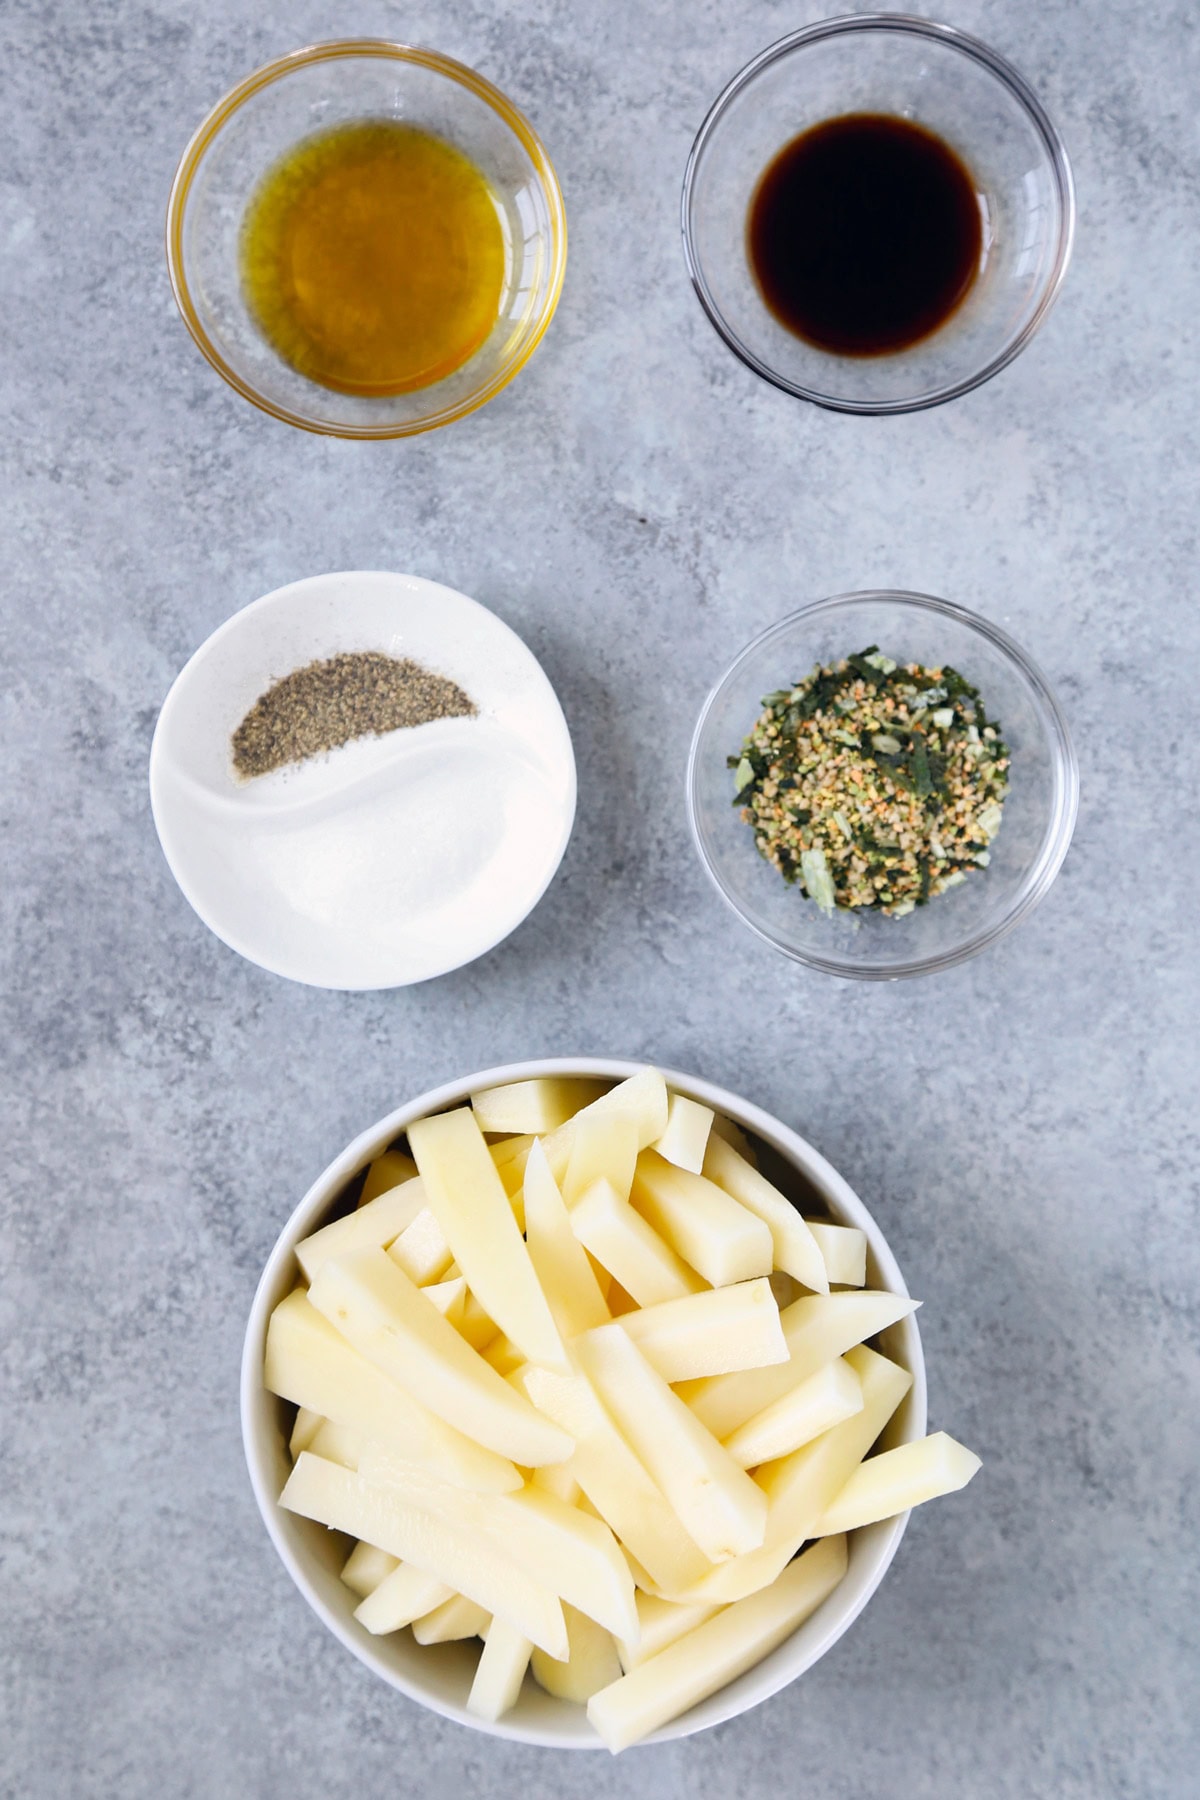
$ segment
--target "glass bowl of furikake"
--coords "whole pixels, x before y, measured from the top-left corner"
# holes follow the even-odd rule
[[[696,727],[688,767],[688,812],[700,857],[725,900],[752,929],[792,958],[833,974],[881,980],[931,972],[971,957],[1014,927],[1047,892],[1067,852],[1077,808],[1078,773],[1064,718],[1043,676],[1005,632],[951,602],[902,592],[874,591],[817,601],[779,622],[743,650],[711,692]]]

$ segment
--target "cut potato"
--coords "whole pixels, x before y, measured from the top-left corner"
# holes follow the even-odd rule
[[[491,1622],[491,1616],[486,1609],[460,1595],[454,1595],[433,1609],[414,1620],[412,1627],[413,1637],[417,1643],[424,1645],[485,1636]]]
[[[824,1366],[745,1423],[723,1442],[732,1457],[743,1467],[751,1468],[787,1455],[863,1409],[862,1386],[851,1365],[840,1358]]]
[[[471,1106],[480,1129],[485,1132],[544,1135],[553,1131],[605,1092],[606,1084],[601,1081],[566,1077],[539,1077],[498,1086],[472,1095]]]
[[[432,1612],[454,1596],[452,1589],[435,1574],[408,1563],[396,1563],[391,1559],[394,1565],[383,1581],[365,1595],[354,1616],[361,1625],[374,1635],[386,1634],[400,1629]]]
[[[801,1555],[771,1588],[727,1608],[592,1697],[587,1715],[611,1752],[624,1749],[716,1691],[759,1662],[815,1612],[842,1579],[847,1567],[846,1539],[832,1536]]]
[[[392,1149],[384,1152],[372,1162],[368,1170],[358,1202],[360,1208],[368,1204],[386,1191],[414,1178],[417,1173],[416,1164],[403,1152]]]
[[[674,1603],[645,1592],[639,1592],[636,1597],[640,1628],[640,1636],[636,1643],[619,1642],[617,1647],[623,1670],[627,1671],[662,1651],[713,1616],[721,1609],[717,1604],[704,1602]]]
[[[531,1472],[530,1485],[539,1487],[552,1494],[565,1503],[574,1506],[580,1505],[583,1498],[580,1485],[573,1472],[573,1457],[562,1463],[544,1466]],[[521,1386],[519,1378],[515,1384]],[[525,1364],[527,1370],[531,1365]]]
[[[298,1408],[289,1441],[289,1451],[293,1462],[303,1450],[310,1447],[313,1438],[322,1422],[322,1414],[300,1404]]]
[[[638,1155],[638,1127],[635,1118],[623,1114],[597,1112],[582,1115],[575,1123],[561,1191],[569,1210],[596,1181],[605,1180],[624,1198],[628,1200]]]
[[[703,1279],[687,1266],[608,1181],[600,1179],[583,1196],[569,1214],[573,1232],[586,1249],[642,1307],[701,1291]]]
[[[488,1150],[503,1186],[511,1201],[521,1188],[525,1164],[534,1139],[531,1135],[525,1134],[489,1143]]]
[[[552,1366],[565,1366],[563,1345],[496,1169],[472,1111],[462,1108],[412,1124],[408,1140],[426,1188],[429,1206],[442,1228],[470,1288],[490,1316],[531,1361]]]
[[[575,1342],[581,1365],[627,1443],[677,1514],[686,1531],[714,1563],[762,1545],[767,1509],[764,1494],[702,1425],[644,1357],[621,1324],[613,1323],[585,1334]]]
[[[360,1465],[363,1477],[482,1540],[487,1538],[529,1576],[612,1631],[623,1636],[637,1630],[632,1578],[611,1530],[603,1521],[564,1503],[544,1489],[529,1485],[515,1495],[475,1496],[426,1476],[378,1449],[366,1452]]]
[[[721,1440],[728,1438],[737,1428],[836,1357],[915,1311],[918,1303],[909,1298],[875,1291],[803,1296],[781,1312],[781,1322],[789,1350],[788,1363],[683,1384],[679,1392],[702,1422]]]
[[[638,1149],[643,1149],[654,1143],[666,1128],[669,1109],[669,1097],[664,1079],[657,1070],[646,1069],[612,1087],[607,1093],[577,1114],[546,1139],[544,1145],[548,1161],[556,1179],[561,1183],[565,1175],[574,1134],[580,1121],[600,1113],[626,1115],[634,1119]]]
[[[568,1211],[548,1164],[540,1141],[532,1148],[526,1165],[524,1187],[527,1249],[536,1274],[562,1338],[567,1339],[608,1320],[610,1313],[587,1252],[573,1231]]]
[[[639,1155],[630,1202],[676,1253],[714,1287],[770,1274],[773,1254],[772,1233],[762,1221],[706,1178],[673,1166],[651,1149]]]
[[[303,1289],[296,1289],[274,1309],[268,1328],[263,1382],[268,1390],[362,1433],[365,1437],[390,1444],[394,1450],[449,1481],[477,1491],[500,1492],[519,1489],[522,1477],[512,1461],[486,1448],[445,1422],[360,1355],[311,1304]]]
[[[367,1440],[363,1433],[351,1427],[329,1420],[324,1420],[308,1447],[316,1455],[351,1469],[356,1469]]]
[[[502,1333],[497,1335],[481,1354],[494,1370],[506,1380],[512,1373],[525,1365],[528,1360],[523,1351]]]
[[[713,1567],[687,1532],[640,1461],[623,1438],[589,1382],[580,1374],[569,1377],[530,1367],[517,1378],[530,1399],[576,1440],[576,1450],[565,1467],[578,1482],[583,1494],[652,1581],[670,1589],[688,1589]]]
[[[427,1205],[416,1216],[387,1249],[387,1254],[417,1287],[440,1284],[454,1260],[454,1254],[439,1221]]]
[[[861,1463],[814,1526],[811,1535],[818,1538],[851,1530],[894,1516],[929,1500],[964,1488],[981,1466],[981,1459],[945,1433],[936,1433],[880,1453]]]
[[[388,1190],[356,1211],[332,1222],[300,1242],[296,1249],[296,1257],[306,1278],[311,1283],[324,1261],[365,1248],[386,1248],[405,1230],[426,1204],[425,1189],[415,1177],[399,1186]]]
[[[549,1657],[539,1649],[533,1649],[531,1660],[533,1674],[545,1691],[558,1698],[584,1705],[593,1695],[619,1678],[622,1672],[615,1642],[611,1634],[586,1616],[568,1605],[564,1606],[569,1648],[567,1658],[561,1661]]]
[[[519,1631],[505,1620],[494,1618],[488,1632],[467,1702],[468,1711],[484,1719],[494,1723],[515,1705],[528,1667],[533,1646]]]
[[[742,1128],[722,1114],[714,1114],[712,1133],[721,1138],[727,1143],[753,1168],[757,1168],[757,1155],[750,1140]]]
[[[370,1544],[360,1542],[355,1545],[341,1571],[341,1581],[361,1599],[366,1598],[389,1576],[400,1566],[396,1558]]]
[[[773,1259],[776,1267],[783,1269],[813,1291],[824,1294],[829,1289],[822,1256],[810,1230],[796,1207],[718,1134],[710,1134],[703,1171],[704,1175],[768,1225],[773,1241]]]
[[[459,1275],[438,1282],[424,1285],[423,1291],[431,1303],[462,1334],[462,1322],[466,1304],[467,1288],[465,1278]]]
[[[761,1278],[726,1287],[707,1290],[624,1314],[621,1323],[648,1361],[668,1383],[787,1362],[788,1348],[769,1281]]]
[[[759,1468],[756,1480],[769,1501],[764,1547],[712,1571],[682,1596],[691,1600],[737,1601],[775,1581],[803,1543],[813,1535],[813,1529],[880,1434],[910,1388],[913,1377],[905,1370],[862,1345],[847,1353],[847,1360],[860,1380],[863,1399],[862,1410],[788,1456]]]
[[[303,1452],[280,1497],[282,1507],[366,1541],[437,1576],[454,1591],[476,1601],[489,1612],[504,1617],[551,1654],[567,1654],[566,1632],[559,1600],[544,1585],[532,1579],[488,1538],[449,1523],[446,1517],[413,1505],[394,1491],[371,1485],[361,1476]]]
[[[865,1234],[860,1229],[813,1220],[806,1223],[821,1252],[828,1280],[831,1285],[861,1287],[865,1286],[867,1242]]]
[[[708,1138],[714,1119],[713,1110],[678,1093],[672,1093],[669,1100],[668,1119],[665,1131],[653,1146],[657,1154],[673,1165],[696,1174],[702,1171]]]
[[[543,1417],[468,1345],[383,1251],[369,1250],[323,1265],[309,1293],[310,1302],[360,1354],[444,1421],[497,1454],[525,1467],[563,1460],[573,1449],[572,1441]]]
[[[483,1309],[468,1287],[464,1300],[462,1318],[457,1327],[461,1336],[473,1348],[481,1351],[490,1345],[499,1334],[495,1323]]]

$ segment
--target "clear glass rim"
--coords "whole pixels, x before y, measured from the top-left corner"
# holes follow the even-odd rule
[[[199,349],[228,385],[263,412],[293,426],[318,434],[350,439],[386,439],[416,435],[470,414],[498,394],[530,360],[553,318],[561,293],[566,265],[567,233],[563,195],[553,164],[528,118],[492,83],[465,64],[432,50],[385,39],[362,38],[333,40],[310,45],[270,61],[242,80],[218,101],[193,134],[179,161],[169,196],[166,221],[166,257],[173,293],[183,320]],[[184,268],[183,225],[192,185],[206,150],[233,116],[258,92],[303,67],[354,57],[377,57],[427,69],[460,85],[488,104],[517,138],[533,163],[549,209],[552,263],[540,311],[518,354],[495,370],[489,380],[463,400],[419,419],[376,425],[350,425],[311,417],[269,399],[231,367],[205,330],[191,295]]]
[[[707,874],[728,907],[754,934],[793,961],[827,974],[854,979],[882,981],[910,978],[939,972],[965,962],[1008,935],[1045,898],[1061,867],[1072,839],[1079,802],[1079,768],[1065,717],[1043,673],[1009,634],[996,625],[956,603],[911,591],[874,589],[839,594],[807,604],[767,628],[741,650],[710,691],[701,708],[690,745],[686,774],[686,804],[692,840]],[[994,922],[938,954],[892,963],[863,961],[796,947],[750,917],[725,882],[706,845],[699,825],[697,791],[699,759],[706,724],[718,699],[752,656],[805,621],[866,602],[898,604],[947,618],[983,637],[1018,669],[1036,696],[1049,735],[1054,778],[1052,806],[1039,851],[1005,914]]]
[[[826,20],[798,29],[764,49],[729,80],[703,120],[688,156],[681,197],[681,226],[686,267],[701,306],[720,337],[740,361],[779,390],[829,410],[860,415],[882,416],[926,410],[968,393],[995,376],[1015,359],[1042,325],[1058,295],[1069,264],[1074,240],[1076,211],[1073,175],[1063,139],[1031,87],[1007,60],[974,37],[955,28],[907,14],[864,13]],[[852,400],[790,381],[747,348],[725,320],[711,292],[695,249],[692,214],[698,171],[709,142],[734,99],[765,70],[795,50],[826,39],[872,31],[922,37],[957,50],[988,70],[1008,89],[1030,118],[1048,153],[1060,200],[1060,223],[1054,265],[1035,310],[1020,332],[991,360],[970,376],[924,395],[883,402]]]

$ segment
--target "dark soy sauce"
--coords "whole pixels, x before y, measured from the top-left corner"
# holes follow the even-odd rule
[[[768,308],[787,329],[821,349],[849,356],[881,355],[906,349],[941,327],[961,304],[980,270],[983,222],[976,185],[964,163],[939,137],[901,117],[868,113],[831,118],[796,137],[779,152],[761,176],[747,216],[750,264]]]

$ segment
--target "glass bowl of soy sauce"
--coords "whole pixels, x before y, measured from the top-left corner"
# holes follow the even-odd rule
[[[945,402],[980,385],[1011,362],[1042,324],[1065,276],[1074,234],[1074,191],[1069,161],[1058,132],[1025,80],[999,55],[958,30],[909,16],[865,14],[819,23],[797,31],[765,50],[735,76],[708,112],[689,156],[681,198],[686,263],[701,304],[726,344],[751,369],[785,391],[833,410],[864,414],[907,413]]]
[[[234,389],[275,418],[311,431],[350,438],[391,438],[422,432],[463,417],[498,394],[532,356],[553,317],[565,275],[566,225],[561,192],[550,158],[526,116],[484,76],[437,51],[374,39],[350,39],[313,45],[280,58],[246,78],[212,109],[184,150],[168,203],[167,256],[174,293],[185,323],[205,357]]]

